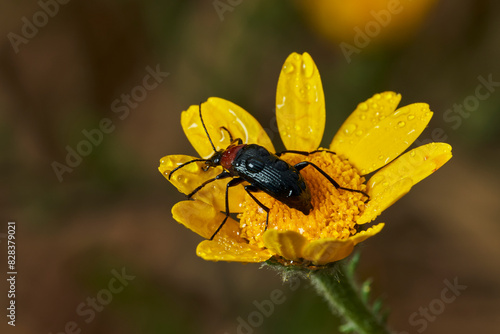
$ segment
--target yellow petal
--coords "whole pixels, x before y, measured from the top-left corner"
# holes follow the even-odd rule
[[[384,210],[395,202],[410,190],[412,186],[428,176],[438,169],[452,157],[451,150],[451,146],[445,143],[431,143],[416,148],[406,153],[387,166],[383,168],[372,176],[367,184],[367,192],[370,196],[370,200],[365,206],[365,210],[363,214],[357,222],[359,224],[367,223],[375,218]]]
[[[289,150],[295,150],[312,151],[318,148],[322,139],[325,125],[325,105],[323,89],[318,69],[308,52],[301,55],[293,52],[286,60],[282,68],[277,87],[276,102],[276,114],[279,131],[285,147]]]
[[[204,165],[204,162],[197,162],[191,163],[175,171],[171,178],[169,180],[169,175],[172,170],[184,163],[197,159],[195,157],[184,155],[170,155],[162,158],[160,161],[159,172],[168,180],[181,192],[185,194],[188,194],[205,181],[214,177],[222,172],[222,167],[211,168],[205,172],[202,169]]]
[[[361,231],[353,236],[349,238],[354,244],[355,245],[378,233],[382,230],[385,225],[384,223],[380,223],[378,224],[367,229],[368,230]]]
[[[193,157],[184,155],[170,155],[162,158],[160,161],[159,171],[181,192],[188,195],[205,181],[213,178],[222,171],[222,167],[212,168],[206,171],[203,171],[204,162],[195,162],[187,165],[175,171],[170,179],[168,177],[171,171],[182,164],[197,159]],[[193,198],[214,206],[217,211],[225,211],[225,197],[226,185],[229,179],[221,179],[208,184],[195,194]],[[230,212],[237,213],[242,211],[241,204],[244,202],[246,193],[242,185],[229,188],[229,204]]]
[[[369,173],[387,164],[399,155],[413,143],[424,129],[432,117],[432,113],[426,103],[417,103],[405,106],[393,112],[400,100],[401,96],[392,92],[381,93],[358,105],[357,109],[352,113],[344,123],[330,145],[330,149],[348,160],[363,174]]]
[[[223,126],[229,131],[234,139],[240,138],[245,143],[251,143],[263,146],[274,153],[274,148],[270,139],[265,131],[255,118],[239,106],[229,101],[220,98],[212,97],[202,104],[202,117],[211,139],[217,150],[224,149],[231,143],[228,132],[222,129]],[[182,112],[181,119],[181,124],[186,135],[192,145],[201,157],[207,159],[213,155],[214,151],[202,125],[199,114],[199,105],[193,105],[187,110]]]
[[[210,238],[224,220],[225,215],[210,205],[200,201],[195,200],[193,201],[182,201],[175,204],[172,208],[172,214],[174,219],[196,233],[207,239]],[[244,241],[239,236],[240,227],[238,222],[229,217],[225,224],[213,240],[220,238],[230,238],[242,242]]]
[[[263,241],[265,245],[270,251],[290,260],[297,260],[303,257],[302,253],[303,249],[307,242],[307,239],[300,234],[294,231],[289,231],[267,230],[263,235]]]
[[[198,256],[206,260],[214,261],[259,262],[267,261],[272,255],[267,249],[262,249],[254,245],[250,245],[245,243],[239,243],[226,239],[222,239],[218,241],[214,240],[212,241],[206,240],[201,242],[198,246],[196,251]]]
[[[403,196],[410,191],[412,185],[411,178],[404,178],[392,184],[389,184],[378,192],[377,196],[373,195],[370,195],[370,201],[365,204],[365,210],[361,216],[356,222],[358,224],[364,224],[372,221],[379,215],[387,208],[393,204]]]
[[[353,250],[354,244],[351,240],[341,240],[329,238],[325,239],[321,239],[313,241],[306,246],[303,253],[305,259],[312,261],[315,265],[321,265],[333,262],[338,261],[348,256]]]
[[[358,144],[359,140],[381,120],[390,115],[395,111],[401,99],[401,95],[389,91],[375,95],[364,102],[360,103],[343,124],[331,142],[330,148],[338,154],[343,155],[347,158],[349,154]]]

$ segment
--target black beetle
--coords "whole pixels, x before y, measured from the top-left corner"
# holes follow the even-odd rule
[[[169,180],[174,172],[191,163],[198,162],[205,162],[204,172],[211,167],[223,166],[224,170],[214,178],[207,180],[187,195],[188,200],[206,185],[216,180],[227,178],[232,178],[226,185],[225,200],[226,216],[220,225],[210,238],[211,241],[226,222],[230,214],[229,210],[228,189],[244,182],[250,183],[244,187],[250,197],[267,213],[265,230],[267,230],[270,209],[261,203],[252,193],[262,191],[290,207],[307,215],[312,211],[311,194],[300,171],[307,166],[312,166],[322,174],[335,188],[358,193],[370,197],[362,191],[342,187],[325,172],[312,162],[306,161],[291,165],[279,157],[285,153],[293,153],[307,156],[313,153],[325,151],[334,154],[336,153],[326,150],[317,150],[312,152],[288,150],[275,154],[268,151],[265,147],[255,144],[244,144],[240,138],[234,139],[228,129],[221,126],[221,130],[228,132],[231,143],[227,148],[217,151],[211,139],[203,120],[200,103],[199,110],[199,116],[205,132],[215,153],[210,159],[195,159],[179,165],[170,172],[168,178]]]

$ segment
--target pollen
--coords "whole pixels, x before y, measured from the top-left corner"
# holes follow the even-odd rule
[[[333,238],[341,240],[345,240],[356,233],[356,222],[363,212],[367,198],[364,194],[342,189],[336,189],[333,184],[312,166],[308,166],[300,171],[304,178],[311,195],[313,210],[307,215],[294,209],[264,193],[254,194],[261,203],[270,209],[268,229],[274,229],[283,231],[290,230],[301,234],[310,241],[327,238]],[[305,156],[291,153],[284,154],[281,158],[293,166],[302,161],[310,161],[319,167],[338,183],[342,187],[355,190],[365,191],[364,179],[360,174],[347,160],[343,160],[334,153],[322,151]],[[264,247],[262,236],[265,231],[266,213],[258,204],[247,195],[243,204],[244,210],[239,216],[242,237],[247,239],[249,243]]]

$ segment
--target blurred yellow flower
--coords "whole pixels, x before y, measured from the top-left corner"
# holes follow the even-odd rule
[[[422,0],[418,1],[404,0],[353,0],[349,1],[339,0],[303,0],[298,2],[310,24],[320,33],[334,42],[344,42],[352,44],[356,37],[360,32],[375,40],[374,44],[384,43],[391,44],[400,42],[415,33],[437,1],[433,0]]]
[[[432,143],[419,147],[401,155],[417,138],[431,119],[432,113],[426,103],[417,103],[396,109],[402,96],[392,92],[383,92],[358,105],[334,137],[328,149],[336,153],[321,151],[306,156],[287,152],[280,157],[292,165],[302,161],[312,161],[343,187],[366,192],[370,200],[362,193],[337,189],[314,168],[303,168],[301,172],[311,193],[313,210],[307,215],[293,209],[262,192],[254,195],[269,209],[269,227],[265,231],[266,213],[245,191],[241,185],[229,189],[229,212],[238,214],[239,221],[230,217],[213,239],[202,241],[197,248],[197,254],[207,260],[217,261],[262,262],[272,257],[283,263],[322,265],[343,259],[351,253],[354,246],[381,231],[383,222],[365,229],[362,225],[371,222],[384,210],[408,192],[412,186],[435,171],[451,158],[451,147],[444,143]],[[325,123],[325,105],[322,85],[318,70],[309,54],[292,53],[285,61],[279,79],[276,98],[276,113],[279,131],[287,150],[314,151],[318,149],[323,135]],[[235,138],[241,138],[243,142],[261,145],[271,152],[276,152],[266,132],[252,116],[240,107],[226,100],[212,97],[202,104],[204,122],[216,149],[226,149],[230,143],[228,132]],[[206,185],[189,200],[177,203],[172,209],[174,219],[205,238],[210,238],[224,220],[226,179],[221,179]],[[206,169],[202,161],[189,164],[180,169],[169,179],[170,172],[181,164],[198,158],[184,155],[170,155],[161,159],[159,170],[182,193],[189,194],[200,185],[223,171],[222,166]],[[194,105],[182,113],[181,122],[184,132],[202,159],[209,159],[214,153],[213,148],[208,140],[199,116],[199,106]],[[379,170],[365,183],[363,175]]]

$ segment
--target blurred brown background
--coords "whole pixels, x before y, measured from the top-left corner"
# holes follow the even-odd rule
[[[17,221],[16,328],[6,325],[7,289],[5,278],[0,282],[1,333],[167,333],[237,333],[239,322],[257,310],[254,301],[262,302],[276,289],[282,290],[286,299],[252,331],[256,333],[336,333],[338,324],[324,303],[304,281],[294,293],[272,272],[250,265],[205,262],[195,255],[195,247],[202,239],[172,220],[170,210],[174,203],[184,198],[156,170],[163,155],[179,153],[195,155],[180,127],[180,112],[214,95],[228,99],[250,111],[272,135],[277,148],[282,147],[273,122],[275,89],[282,64],[290,52],[310,52],[320,70],[326,95],[327,117],[324,145],[328,145],[335,132],[356,105],[379,91],[393,90],[403,94],[402,105],[427,101],[435,114],[421,140],[443,140],[453,145],[454,158],[377,219],[389,223],[381,234],[363,244],[359,279],[373,278],[373,295],[382,297],[390,312],[389,325],[398,333],[497,333],[500,328],[500,246],[499,137],[500,113],[500,4],[494,0],[440,1],[352,1],[359,5],[328,5],[321,1],[211,1],[107,0],[67,1],[43,0],[1,4],[0,80],[1,210],[0,240],[2,277],[6,277],[7,221]],[[441,295],[447,281],[467,286],[451,303],[443,303]],[[68,150],[79,150],[87,154],[57,176],[54,162],[66,165]],[[120,282],[112,278],[122,271],[133,278]],[[92,133],[95,145],[85,146],[86,134]],[[346,58],[345,45],[357,48]],[[106,133],[97,134],[104,119]],[[156,71],[156,81],[145,77]],[[368,38],[354,35],[361,30]],[[91,308],[92,297],[99,303]]]

